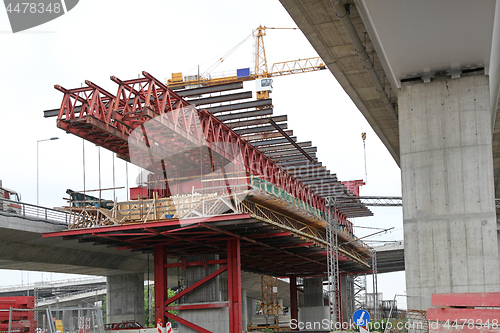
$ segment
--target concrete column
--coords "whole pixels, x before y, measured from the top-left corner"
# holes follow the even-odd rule
[[[492,292],[500,290],[499,273],[499,259],[494,194],[492,147],[492,127],[489,103],[489,82],[487,76],[473,76],[456,79],[445,79],[401,88],[399,92],[399,119],[405,247],[405,260],[407,295],[416,296],[408,298],[408,308],[424,310],[430,307],[432,293]]]
[[[323,282],[323,278],[304,278],[304,293],[304,306],[299,308],[298,317],[298,322],[317,322],[321,323],[325,319],[329,320],[329,307],[324,305]]]
[[[246,297],[246,301],[247,307],[246,309],[247,313],[247,327],[252,321],[253,316],[256,314],[257,308],[256,303],[256,299],[250,297]]]
[[[342,322],[347,322],[351,319],[354,312],[355,301],[354,298],[355,297],[354,292],[354,275],[350,274],[342,275],[340,280],[341,296]]]
[[[144,274],[127,274],[123,275],[115,275],[107,277],[107,322],[110,323],[120,322],[128,320],[134,320],[144,326],[145,321],[144,298]]]

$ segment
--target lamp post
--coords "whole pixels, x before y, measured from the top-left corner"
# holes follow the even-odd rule
[[[39,206],[39,151],[38,144],[41,142],[60,139],[57,137],[52,137],[48,139],[38,140],[37,141],[37,206]]]

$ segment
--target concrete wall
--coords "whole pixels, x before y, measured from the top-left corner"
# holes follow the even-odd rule
[[[195,310],[187,310],[179,311],[179,317],[187,320],[212,332],[229,333],[229,309],[226,307],[222,308],[209,309]],[[178,332],[181,333],[194,333],[198,331],[192,329],[180,324]]]
[[[456,79],[445,79],[404,87],[399,92],[399,117],[405,249],[405,261],[407,294],[415,297],[408,298],[408,308],[425,310],[431,305],[430,298],[433,293],[487,292],[499,291],[499,258],[494,197],[491,120],[489,101],[488,76],[473,76]]]
[[[323,278],[304,278],[304,293],[303,291],[304,296],[304,300],[303,307],[311,307],[322,306],[324,305],[323,284]]]
[[[329,306],[313,306],[311,307],[299,307],[299,315],[298,320],[301,325],[300,327],[305,327],[305,328],[309,327],[319,329],[324,329],[323,325],[326,321],[327,328],[329,321]]]
[[[144,297],[144,274],[126,274],[124,275],[116,275],[107,277],[107,322],[109,323],[120,322],[128,320],[134,320],[138,322],[143,326],[145,322]]]

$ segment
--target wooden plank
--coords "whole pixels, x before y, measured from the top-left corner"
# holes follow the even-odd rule
[[[490,293],[460,293],[432,294],[432,306],[473,306],[478,307],[482,306],[495,307],[500,307],[500,292],[494,292]]]
[[[455,321],[461,323],[473,320],[476,323],[486,323],[488,320],[490,324],[494,319],[499,320],[500,316],[500,309],[475,309],[453,308],[429,308],[427,311],[427,320],[448,321]]]

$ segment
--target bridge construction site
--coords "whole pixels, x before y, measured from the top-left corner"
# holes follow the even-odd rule
[[[291,320],[298,320],[295,282],[297,278],[318,277],[321,296],[323,276],[327,278],[332,304],[334,322],[340,320],[340,272],[370,272],[371,251],[363,242],[356,239],[349,218],[373,215],[364,205],[336,207],[327,199],[331,196],[345,196],[355,199],[362,181],[342,183],[315,158],[307,143],[298,143],[286,132],[285,117],[272,117],[271,99],[260,99],[258,105],[240,100],[249,93],[231,93],[243,87],[241,82],[172,90],[148,73],[143,72],[143,78],[123,81],[115,77],[110,78],[118,84],[118,92],[113,94],[86,80],[87,87],[72,89],[55,86],[64,94],[62,105],[57,114],[57,127],[113,151],[120,157],[149,171],[146,186],[130,190],[136,196],[125,202],[115,202],[111,210],[87,206],[70,208],[69,230],[45,235],[115,247],[119,250],[150,252],[154,256],[156,321],[174,320],[193,329],[204,331],[199,323],[195,323],[196,313],[204,309],[217,313],[221,321],[228,316],[229,326],[234,332],[241,331],[241,270],[273,277],[286,277],[290,279],[290,292],[295,294],[290,303],[290,313],[286,314],[273,297],[263,300],[260,309],[262,316],[273,315],[267,326],[288,328]],[[168,268],[181,267],[186,270],[186,280],[196,282],[168,300],[165,294],[169,279]],[[217,286],[213,279],[225,272],[225,286]],[[197,281],[193,277],[203,266],[208,275]],[[209,107],[215,101],[236,101],[217,107]],[[214,294],[212,288],[227,290],[227,295]],[[168,310],[180,310],[184,316],[172,315]],[[179,299],[185,299],[178,305],[168,305]],[[194,288],[199,295],[189,297]],[[323,308],[323,297],[316,304]]]
[[[462,3],[462,10],[484,24],[467,30],[481,29],[488,42],[469,39],[477,53],[457,49],[452,57],[432,42],[423,43],[434,51],[417,57],[404,37],[420,31],[415,40],[442,34],[440,22],[429,20],[435,31],[418,30],[416,25],[387,28],[388,18],[372,0],[279,0],[298,27],[284,28],[260,26],[252,32],[255,42],[255,65],[228,75],[190,74],[177,72],[162,80],[159,73],[143,71],[134,78],[109,75],[111,83],[86,80],[78,88],[54,84],[61,103],[42,113],[61,131],[87,142],[113,153],[113,188],[102,188],[99,154],[99,189],[86,189],[85,151],[83,155],[83,191],[67,190],[67,203],[53,209],[23,203],[16,191],[3,188],[0,215],[0,268],[29,269],[106,276],[88,282],[89,288],[47,285],[0,288],[0,306],[4,295],[7,307],[0,308],[0,331],[35,332],[36,321],[53,333],[104,333],[104,323],[149,326],[158,333],[181,332],[332,332],[362,313],[357,324],[362,333],[368,330],[368,323],[361,325],[367,309],[373,324],[382,318],[397,323],[422,325],[417,329],[396,327],[389,332],[447,332],[445,321],[471,322],[482,332],[497,333],[500,313],[500,229],[497,216],[500,167],[497,111],[500,97],[500,35],[492,29],[500,23],[500,2],[479,5],[490,19],[474,16],[475,7]],[[329,70],[367,121],[401,170],[403,196],[361,196],[362,187],[367,183],[365,148],[365,179],[339,179],[319,157],[318,148],[288,127],[289,116],[272,104],[273,77]],[[375,232],[362,237],[355,233],[354,219],[371,217],[373,206],[403,207],[404,241],[376,248],[366,238],[394,229],[369,226]],[[268,64],[263,38],[270,29],[300,29],[319,56]],[[377,281],[378,273],[405,271],[406,291],[390,300],[382,300]],[[114,182],[114,155],[140,170],[136,186],[124,188]],[[410,11],[395,1],[382,5],[392,4],[408,22],[414,22],[416,13],[428,13],[426,4],[408,4]],[[103,197],[102,192],[126,188],[126,199]],[[368,293],[366,275],[371,275],[373,293]],[[444,19],[453,28],[465,29],[452,20]],[[104,319],[97,304],[107,307]],[[436,5],[440,14],[449,9]],[[255,89],[248,89],[248,81],[255,83]],[[364,144],[367,132],[360,133]]]

